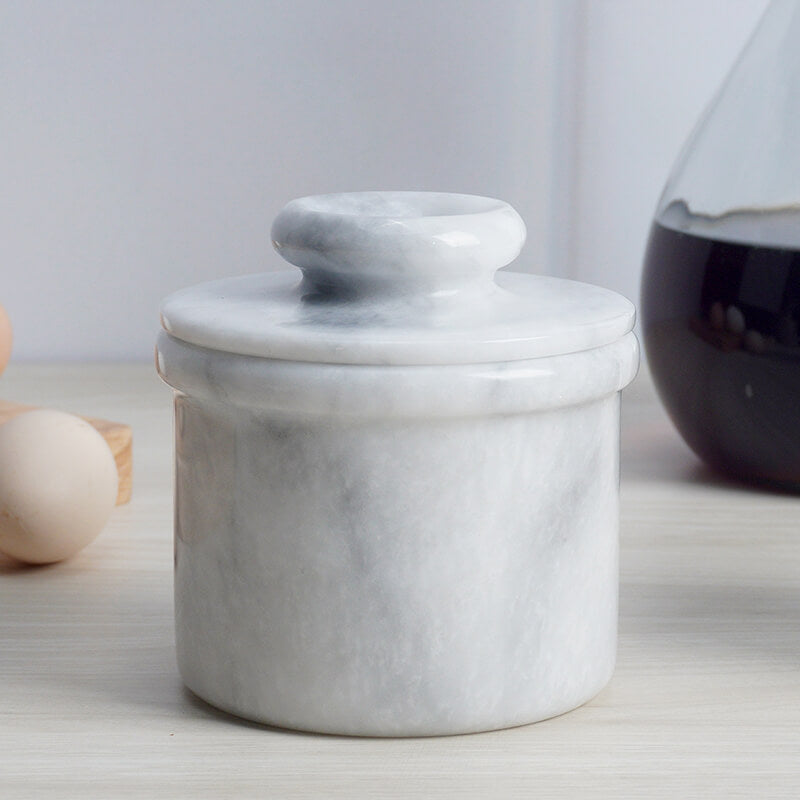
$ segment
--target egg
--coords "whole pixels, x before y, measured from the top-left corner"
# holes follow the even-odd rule
[[[4,308],[0,305],[0,373],[2,373],[9,361],[11,354],[13,338],[11,324],[8,316]]]
[[[746,320],[742,311],[735,305],[728,306],[726,313],[726,324],[729,331],[736,334],[743,334],[746,327]]]
[[[76,416],[53,410],[38,409],[21,414],[0,426],[0,551],[21,561],[36,564],[56,562],[72,556],[96,538],[105,525],[115,505],[118,485],[118,474],[112,453],[102,436],[87,422]]]

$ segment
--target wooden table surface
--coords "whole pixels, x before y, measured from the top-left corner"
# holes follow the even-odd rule
[[[618,668],[610,686],[590,704],[554,720],[501,732],[435,739],[373,740],[299,734],[254,725],[217,712],[182,689],[174,662],[172,620],[172,458],[170,394],[148,365],[11,366],[2,378],[3,397],[131,423],[134,431],[133,502],[117,508],[100,538],[70,562],[45,568],[20,568],[0,559],[0,798],[309,797],[341,798],[644,797],[800,797],[800,497],[744,488],[718,479],[702,468],[670,427],[644,375],[625,394],[622,437],[621,610]]]

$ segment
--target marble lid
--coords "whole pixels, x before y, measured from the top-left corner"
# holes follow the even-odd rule
[[[162,325],[168,333],[188,343],[216,350],[267,358],[324,363],[390,365],[460,364],[520,360],[582,351],[614,342],[633,328],[634,306],[622,296],[600,287],[538,275],[497,270],[517,258],[525,239],[525,225],[514,209],[503,201],[470,195],[408,192],[366,192],[308,197],[292,201],[277,215],[272,228],[272,242],[279,254],[299,268],[224,279],[184,289],[167,297],[162,306]]]

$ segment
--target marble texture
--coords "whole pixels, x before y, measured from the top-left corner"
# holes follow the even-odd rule
[[[610,679],[615,662],[617,607],[617,482],[618,394],[589,403],[544,413],[429,420],[296,418],[180,395],[176,401],[177,460],[175,609],[179,668],[187,687],[209,702],[241,716],[284,727],[353,735],[400,736],[471,732],[528,723],[568,711],[593,697]]]
[[[181,392],[221,403],[296,416],[320,416],[388,419],[396,417],[419,419],[529,413],[583,404],[622,390],[634,377],[638,368],[639,346],[633,332],[606,346],[560,356],[496,363],[409,366],[317,364],[245,356],[202,348],[185,343],[162,331],[157,342],[157,367],[162,379]]]
[[[639,359],[629,303],[611,293],[569,282],[516,274],[508,291],[491,280],[491,269],[518,250],[519,223],[494,200],[453,198],[456,221],[447,221],[448,196],[365,195],[306,199],[277,218],[276,245],[306,272],[282,285],[287,292],[272,305],[264,275],[185,291],[168,299],[156,354],[159,373],[176,390],[175,605],[179,669],[187,687],[216,706],[248,718],[284,727],[353,735],[404,736],[463,733],[528,723],[564,712],[592,698],[612,676],[616,649],[619,392],[634,377]],[[474,234],[460,279],[458,257],[447,251],[439,261],[422,258],[449,229]],[[409,275],[396,265],[372,266],[387,225]],[[496,299],[506,291],[537,320],[498,321]],[[441,300],[462,309],[463,330],[445,326]],[[353,321],[371,308],[389,315],[373,328]],[[280,340],[290,307],[303,323]],[[441,268],[443,284],[433,288],[423,265]],[[558,297],[564,302],[564,343],[558,337]],[[388,211],[410,223],[402,230],[385,221]],[[528,357],[488,359],[501,353],[534,353]],[[355,218],[343,222],[333,213],[338,206]],[[505,339],[484,338],[507,324]],[[416,222],[414,214],[433,212],[430,222]],[[432,339],[434,355],[427,355],[423,333]],[[319,291],[336,298],[319,302]]]
[[[556,355],[599,347],[617,340],[632,328],[635,311],[629,300],[603,288],[545,276],[495,271],[513,261],[524,241],[525,230],[515,211],[500,201],[469,196],[403,192],[347,195],[336,195],[292,201],[274,222],[273,239],[277,251],[302,268],[218,280],[179,291],[164,300],[161,315],[163,328],[181,340],[207,348],[253,356],[318,363],[411,364],[447,364],[510,361]],[[338,206],[361,209],[364,214],[332,212]],[[414,208],[418,215],[431,209],[440,213],[435,217],[413,216]],[[456,213],[444,214],[448,201]]]
[[[273,246],[283,258],[302,269],[306,292],[347,297],[382,294],[433,294],[458,291],[475,285],[489,287],[495,271],[511,262],[518,256],[526,237],[525,225],[515,210],[500,200],[469,195],[408,192],[364,192],[299,198],[286,205],[272,224]]]

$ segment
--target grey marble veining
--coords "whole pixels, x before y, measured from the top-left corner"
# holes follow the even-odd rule
[[[526,236],[524,223],[512,207],[498,200],[467,195],[403,192],[365,192],[301,198],[290,202],[277,216],[272,227],[273,244],[280,255],[304,272],[304,291],[330,297],[344,296],[348,301],[365,296],[375,300],[377,295],[412,296],[452,294],[466,288],[490,287],[495,271],[513,261],[519,253]]]
[[[591,349],[616,341],[633,327],[633,304],[607,289],[562,279],[496,270],[514,260],[524,242],[525,228],[515,211],[500,201],[469,196],[400,192],[326,196],[293,201],[279,215],[272,228],[276,250],[301,268],[213,281],[176,292],[163,301],[162,326],[178,339],[207,348],[261,357],[318,363],[411,364],[451,364],[521,360]],[[424,210],[438,211],[437,217],[418,216]],[[391,208],[398,212],[396,217],[385,216]],[[334,212],[341,203],[348,213]]]
[[[294,420],[183,396],[177,398],[176,616],[180,670],[188,687],[212,703],[237,714],[280,726],[359,735],[427,735],[477,731],[525,723],[562,713],[592,698],[610,678],[615,660],[617,604],[617,394],[587,404],[540,414],[433,420]]]
[[[187,394],[247,408],[259,408],[275,413],[331,417],[426,418],[527,413],[582,404],[621,390],[634,378],[638,366],[639,346],[632,332],[606,346],[560,356],[499,363],[407,366],[316,364],[243,356],[189,345],[162,331],[158,339],[157,366],[163,380]]]
[[[616,651],[619,391],[634,377],[639,359],[631,304],[603,289],[533,276],[491,273],[518,253],[525,230],[514,211],[498,201],[463,196],[364,193],[298,200],[277,218],[272,234],[277,248],[305,272],[222,281],[178,293],[166,300],[157,351],[158,372],[176,391],[176,636],[180,671],[188,688],[222,709],[269,724],[332,733],[385,736],[431,735],[478,731],[532,722],[570,710],[594,696],[612,676]]]

